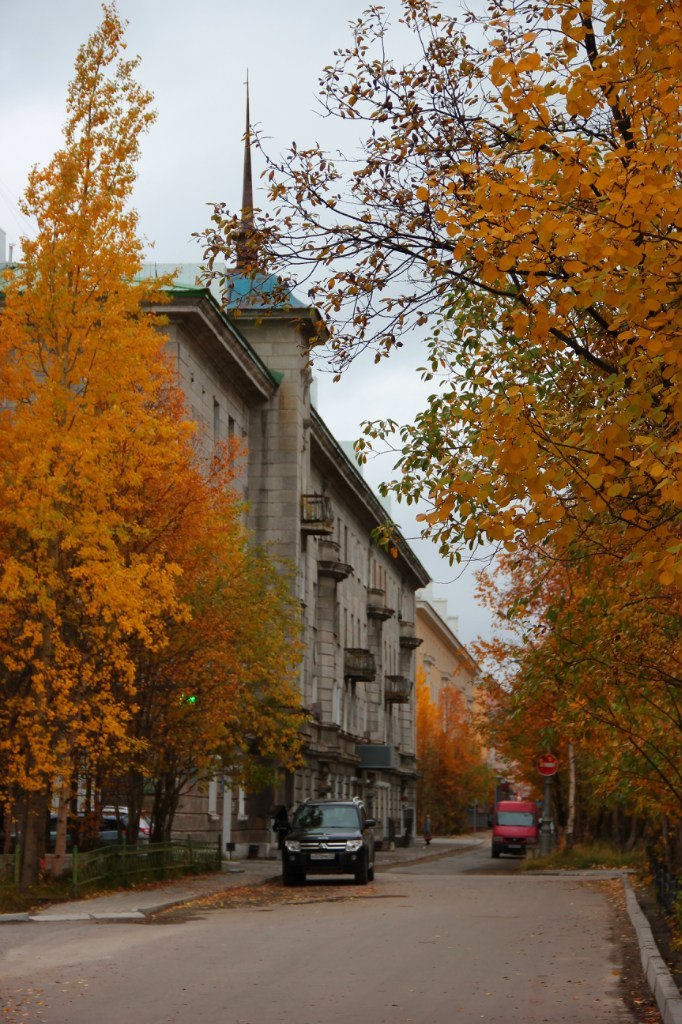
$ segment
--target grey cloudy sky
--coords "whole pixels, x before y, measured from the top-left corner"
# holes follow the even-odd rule
[[[316,101],[318,77],[336,49],[350,41],[348,25],[368,5],[362,0],[254,0],[251,4],[238,0],[118,0],[118,11],[128,22],[128,51],[143,58],[138,77],[154,94],[158,120],[143,142],[135,202],[150,258],[163,262],[198,262],[202,254],[190,235],[207,227],[211,201],[223,201],[238,209],[241,187],[245,78],[249,72],[252,118],[268,139],[268,151],[278,154],[295,139],[300,145],[317,141],[330,148],[354,144],[350,135],[340,140],[338,123],[321,117]],[[65,97],[77,49],[101,20],[99,0],[0,0],[0,224],[11,244],[32,230],[16,207],[32,164],[45,164],[61,142]],[[414,416],[426,391],[416,370],[423,360],[423,349],[416,340],[379,367],[360,359],[336,386],[321,366],[318,370],[318,409],[338,439],[358,438],[361,420],[390,416],[402,422]],[[461,639],[466,643],[490,629],[489,615],[474,602],[471,572],[461,575],[441,560],[433,544],[419,540],[416,525],[400,507],[393,507],[394,515],[434,580],[434,595],[448,600],[448,613],[459,618]],[[409,56],[409,41],[398,27],[399,0],[384,0],[395,26],[392,55]],[[390,473],[391,461],[382,460],[366,469],[371,483]]]

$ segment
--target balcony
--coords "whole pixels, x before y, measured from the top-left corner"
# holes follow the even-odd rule
[[[331,500],[327,495],[306,494],[301,496],[301,529],[304,534],[328,536],[334,533],[334,517]]]
[[[385,599],[385,590],[378,588],[368,588],[368,596],[367,613],[368,617],[381,621],[384,621],[390,618],[395,614],[395,610],[387,607]]]
[[[401,648],[409,650],[417,649],[424,641],[415,635],[415,627],[414,623],[404,620],[400,620],[400,632],[399,643]]]
[[[409,703],[412,687],[412,682],[408,677],[397,675],[390,675],[385,677],[385,702],[388,704],[404,704]]]
[[[337,581],[341,581],[351,575],[353,571],[352,566],[341,561],[339,557],[340,553],[340,547],[338,543],[325,538],[320,540],[318,548],[318,559],[317,566],[319,575],[331,577]]]
[[[377,744],[357,744],[355,749],[359,759],[359,768],[371,770],[389,770],[396,768],[396,754],[395,747],[391,745]]]
[[[369,650],[363,649],[352,649],[346,648],[344,651],[344,678],[352,682],[357,682],[359,681],[370,682],[374,681],[376,677],[376,663],[373,655]]]

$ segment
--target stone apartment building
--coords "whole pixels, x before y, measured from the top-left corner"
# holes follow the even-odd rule
[[[198,282],[199,267],[152,264],[143,273],[153,275],[178,270],[168,303],[158,307],[190,416],[197,423],[200,441],[208,453],[215,442],[231,436],[242,440],[246,453],[241,485],[248,510],[248,525],[255,543],[293,565],[304,630],[305,652],[300,671],[301,721],[306,765],[294,775],[281,774],[277,785],[263,793],[247,793],[234,786],[219,766],[208,787],[195,787],[182,798],[175,820],[175,834],[220,841],[224,851],[253,856],[267,856],[277,845],[271,817],[276,806],[291,808],[307,797],[361,797],[378,824],[378,841],[407,841],[414,834],[416,799],[415,668],[417,591],[428,583],[428,574],[406,542],[398,535],[396,558],[377,546],[371,532],[388,518],[385,510],[312,404],[308,343],[320,314],[289,295],[286,305],[269,305],[265,316],[261,297],[271,284],[266,276],[253,281],[235,271],[228,303]],[[252,205],[249,156],[247,142],[244,203],[247,215]],[[0,263],[4,260],[5,237],[0,232]]]
[[[252,281],[234,275],[232,304],[226,313],[210,290],[197,284],[198,266],[180,267],[168,304],[159,309],[167,319],[168,349],[205,447],[229,435],[242,439],[247,453],[242,482],[253,539],[295,567],[295,585],[302,612],[305,646],[300,682],[306,766],[293,776],[282,775],[275,790],[250,794],[233,788],[219,770],[207,791],[193,790],[183,798],[174,822],[177,833],[208,839],[220,835],[225,848],[243,855],[267,855],[275,848],[271,811],[280,804],[290,808],[309,796],[361,797],[379,824],[378,839],[403,841],[414,832],[416,768],[415,707],[416,591],[428,583],[428,575],[405,541],[399,538],[396,559],[375,544],[371,531],[386,519],[385,510],[312,404],[307,343],[317,312],[293,300],[264,314]],[[167,266],[146,267],[147,273],[165,273]],[[268,289],[265,277],[255,287]],[[238,305],[238,318],[229,314]]]

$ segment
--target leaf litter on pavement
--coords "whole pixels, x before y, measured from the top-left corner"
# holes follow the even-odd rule
[[[255,885],[234,886],[187,901],[180,906],[161,911],[149,918],[150,923],[177,922],[204,910],[248,908],[267,910],[279,905],[307,905],[319,903],[350,902],[364,899],[403,898],[401,893],[388,894],[384,892],[379,893],[373,884],[360,888],[344,881],[339,883],[315,882],[299,887],[285,887],[278,881]]]

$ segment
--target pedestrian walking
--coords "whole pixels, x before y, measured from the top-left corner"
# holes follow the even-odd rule
[[[290,831],[290,823],[287,809],[285,805],[277,805],[272,812],[272,826],[277,835],[277,844],[279,849],[282,849],[285,835]]]
[[[432,836],[430,815],[426,815],[425,820],[424,818],[423,834],[425,845],[429,846]]]

